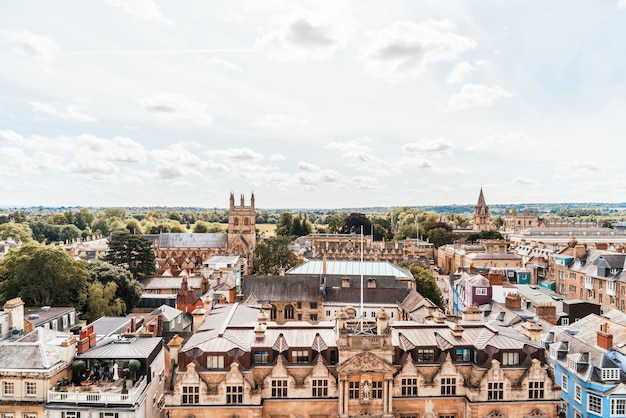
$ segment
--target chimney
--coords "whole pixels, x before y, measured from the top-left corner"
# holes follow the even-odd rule
[[[376,288],[376,279],[374,278],[368,278],[367,285],[368,288]]]
[[[553,325],[557,325],[556,306],[549,302],[543,302],[536,305],[536,316],[552,324]]]
[[[129,332],[131,333],[135,333],[136,331],[136,322],[135,317],[131,317],[130,320],[130,328]]]
[[[477,306],[472,305],[466,307],[462,309],[462,320],[465,321],[481,321],[482,317],[482,313],[481,309]]]
[[[282,267],[278,269],[279,276],[285,276],[285,269]]]
[[[377,335],[386,335],[389,322],[390,316],[384,309],[380,309],[377,313],[376,322],[377,320]]]
[[[259,314],[257,318],[257,323],[254,328],[255,338],[258,342],[258,340],[263,340],[264,338],[267,325],[268,317],[264,310],[262,310]]]
[[[536,342],[540,342],[542,328],[539,324],[532,320],[528,320],[522,324],[522,333],[528,337],[531,341]]]
[[[510,292],[506,295],[505,302],[505,307],[508,309],[521,309],[521,296],[516,293]]]
[[[464,330],[462,326],[460,324],[456,323],[454,323],[450,328],[452,333],[454,337],[462,337],[463,330]]]
[[[163,335],[164,317],[162,310],[160,310],[160,311],[157,318],[157,324],[156,335],[157,337],[161,337]]]
[[[597,333],[597,346],[609,350],[613,345],[613,336],[610,332],[609,328],[608,323],[604,322],[604,323],[600,324],[600,329]]]
[[[184,341],[184,339],[178,335],[175,335],[170,341],[167,345],[169,349],[170,353],[170,358],[175,362],[173,363],[178,364],[178,355]]]
[[[322,274],[325,276],[327,273],[327,260],[326,253],[324,253],[322,263]],[[328,242],[327,243],[328,245]]]
[[[584,244],[576,244],[574,247],[574,256],[575,258],[579,258],[583,256],[586,252],[586,248]]]
[[[192,329],[194,333],[197,331],[204,321],[207,315],[207,311],[205,308],[201,307],[196,307],[191,314],[192,316]]]

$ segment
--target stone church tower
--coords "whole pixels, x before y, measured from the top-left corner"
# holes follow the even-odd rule
[[[474,209],[473,226],[473,230],[477,232],[494,229],[494,226],[491,224],[490,219],[489,207],[486,204],[483,192],[482,187],[481,187],[479,196],[478,201]]]
[[[236,254],[245,256],[247,260],[246,273],[251,274],[253,266],[254,252],[256,244],[256,225],[255,202],[254,192],[251,194],[250,205],[246,207],[243,194],[241,195],[239,205],[235,205],[235,197],[231,191],[228,225],[228,244],[227,253],[232,254]]]

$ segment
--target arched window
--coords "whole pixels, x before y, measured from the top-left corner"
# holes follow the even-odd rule
[[[285,306],[284,311],[284,316],[285,320],[292,319],[294,319],[294,307],[291,305],[289,304]]]
[[[236,217],[235,217],[233,222],[234,226],[238,226],[239,224],[239,219]]]
[[[248,226],[249,224],[249,220],[248,218],[244,218],[244,226]]]
[[[272,305],[270,311],[270,319],[273,321],[275,321],[277,316],[277,309],[275,305]]]

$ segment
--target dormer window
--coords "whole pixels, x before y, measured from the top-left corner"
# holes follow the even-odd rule
[[[476,288],[476,295],[486,296],[487,294],[487,288]]]
[[[575,371],[577,368],[577,364],[576,360],[572,357],[568,357],[567,362],[567,367],[570,369]]]
[[[620,369],[618,368],[603,368],[602,371],[602,380],[604,381],[608,381],[619,380],[620,378]]]

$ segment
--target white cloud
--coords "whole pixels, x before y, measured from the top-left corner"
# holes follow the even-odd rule
[[[2,130],[1,132],[0,130],[0,141],[16,143],[24,142],[24,138],[20,135],[13,131]]]
[[[365,68],[374,75],[391,80],[395,80],[405,77],[416,76],[422,73],[429,64],[445,61],[456,61],[462,52],[475,48],[476,44],[472,39],[465,37],[454,32],[454,25],[446,21],[430,21],[422,23],[415,23],[407,21],[396,21],[387,29],[366,33],[366,40],[360,51],[360,56],[365,64]]]
[[[145,109],[160,116],[165,119],[170,121],[183,120],[188,120],[200,125],[209,125],[213,122],[213,118],[209,113],[206,105],[192,100],[183,95],[175,93],[164,92],[155,95],[143,97],[139,101],[140,105]]]
[[[71,104],[66,106],[63,108],[56,108],[60,104],[55,104],[36,102],[29,102],[28,104],[34,109],[40,112],[58,117],[65,120],[84,122],[92,122],[97,121],[97,118],[86,114],[79,111],[76,105]]]
[[[215,150],[207,151],[207,155],[213,157],[227,160],[233,162],[243,162],[258,161],[264,158],[261,154],[257,153],[249,148],[232,148],[234,149],[219,150]]]
[[[488,64],[484,61],[475,61],[473,64],[467,61],[463,61],[455,66],[451,71],[448,76],[446,80],[447,84],[456,84],[464,81],[467,75],[474,71],[479,67],[488,68]]]
[[[575,159],[575,160],[563,162],[557,165],[555,171],[563,175],[567,175],[568,173],[575,174],[579,174],[591,172],[597,172],[601,170],[607,166],[602,163],[595,161],[579,159]]]
[[[339,151],[343,153],[350,153],[360,149],[361,150],[367,152],[371,152],[372,148],[367,144],[371,142],[371,139],[366,137],[367,138],[362,138],[353,140],[349,140],[340,142],[332,142],[326,145],[325,148],[334,149]]]
[[[134,163],[141,163],[146,161],[147,153],[143,145],[129,138],[123,137],[115,137],[111,139],[105,139],[90,135],[84,135],[78,136],[78,141],[76,153],[82,155],[88,156],[91,158],[112,161]]]
[[[314,61],[322,60],[331,56],[338,50],[344,48],[352,36],[353,32],[352,25],[349,20],[342,20],[331,14],[300,12],[296,14],[279,16],[271,30],[256,39],[255,48],[273,60],[281,62]],[[337,21],[331,21],[333,17]]]
[[[295,178],[298,184],[302,185],[313,186],[318,186],[324,184],[338,183],[343,177],[339,172],[332,170],[322,170],[320,171],[302,171],[295,174]]]
[[[626,9],[626,0],[619,0],[617,4],[617,8],[620,9]]]
[[[394,163],[394,167],[406,169],[417,169],[432,168],[433,164],[429,160],[422,158],[411,158],[403,157]]]
[[[517,177],[512,180],[513,185],[514,184],[519,185],[524,185],[535,186],[539,185],[539,183],[532,179],[521,177]]]
[[[473,84],[465,84],[459,93],[453,95],[449,98],[448,105],[448,109],[453,111],[463,109],[469,107],[491,107],[496,100],[502,98],[509,98],[514,96],[515,94],[504,89],[498,86],[489,86]]]
[[[66,171],[70,173],[91,175],[97,178],[100,178],[117,173],[119,169],[116,165],[108,161],[96,160],[85,158],[80,158],[73,161],[66,166]]]
[[[446,151],[454,147],[444,138],[438,138],[436,139],[421,139],[417,142],[404,144],[402,147],[402,151],[405,153],[420,153],[439,152]]]
[[[129,15],[138,18],[165,24],[172,24],[173,22],[163,16],[159,7],[153,0],[105,0],[105,3],[113,7],[119,8]]]
[[[58,53],[59,48],[56,42],[50,38],[25,31],[15,31],[6,29],[2,29],[0,33],[7,43],[12,47],[13,51],[22,55],[49,63],[55,58]]]
[[[272,154],[268,159],[268,161],[273,162],[285,161],[286,159],[284,155],[280,154]]]
[[[488,136],[473,144],[466,147],[465,149],[469,151],[481,151],[485,150],[494,151],[503,151],[508,152],[512,149],[534,147],[539,145],[538,141],[531,139],[522,133],[512,132],[513,133],[501,134],[496,134]]]
[[[316,165],[307,162],[301,161],[298,164],[298,170],[306,172],[316,172],[320,171],[320,167]]]
[[[21,149],[12,147],[0,147],[0,155],[2,155],[3,165],[3,174],[11,177],[28,176],[41,174],[40,173],[39,165],[36,159],[34,159],[26,155]]]
[[[217,58],[212,58],[207,61],[211,64],[218,65],[222,67],[224,71],[229,72],[234,71],[241,72],[242,70],[239,66],[226,60]]]
[[[292,124],[296,123],[296,121],[283,114],[266,114],[257,121],[255,125],[259,127],[277,129],[282,129]]]

